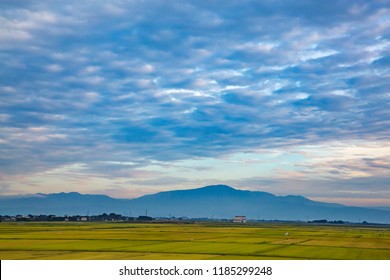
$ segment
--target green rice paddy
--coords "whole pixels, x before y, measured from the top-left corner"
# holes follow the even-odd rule
[[[390,260],[390,227],[379,226],[333,225],[323,225],[284,223],[258,223],[250,224],[214,223],[185,224],[131,223],[97,223],[89,222],[83,223],[55,222],[13,222],[11,223],[0,223],[0,259],[4,260],[19,259],[29,260],[34,259],[70,260],[129,259],[140,260],[161,259],[199,260],[280,259],[286,260],[293,259],[327,259],[358,260],[381,259]]]

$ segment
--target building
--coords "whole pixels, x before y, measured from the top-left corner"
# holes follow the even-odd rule
[[[232,221],[234,223],[246,223],[246,216],[235,216]]]

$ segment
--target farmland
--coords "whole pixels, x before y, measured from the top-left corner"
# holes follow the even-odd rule
[[[0,259],[71,259],[75,260],[90,259],[96,260],[103,259],[133,259],[138,260],[161,259],[229,260],[250,259],[350,259],[354,260],[361,259],[381,259],[390,260],[390,227],[382,226],[342,225],[320,225],[300,223],[265,223],[243,224],[221,223],[171,224],[147,223],[108,223],[80,222],[76,223],[66,222],[14,222],[10,223],[0,223]]]

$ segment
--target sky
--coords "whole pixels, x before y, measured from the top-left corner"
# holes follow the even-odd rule
[[[131,198],[161,191],[196,188],[216,184],[226,184],[238,189],[269,192],[278,195],[301,195],[316,200],[363,206],[390,206],[390,0],[361,1],[255,0],[231,1],[167,1],[160,0],[64,1],[0,0],[0,195],[67,192],[105,194],[114,197]]]

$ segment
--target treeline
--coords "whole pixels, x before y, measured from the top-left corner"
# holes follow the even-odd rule
[[[322,220],[315,220],[307,222],[309,223],[320,223],[335,224],[344,224],[347,223],[341,220],[339,220],[329,221],[325,219],[320,219]]]
[[[104,213],[100,215],[85,216],[79,215],[74,215],[70,216],[66,215],[65,216],[47,215],[18,215],[12,216],[8,215],[0,216],[0,221],[152,221],[154,218],[147,216],[129,217],[114,213],[106,214],[108,213]]]

